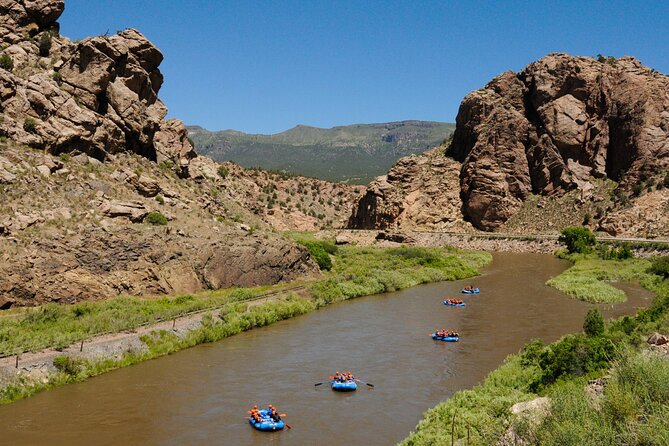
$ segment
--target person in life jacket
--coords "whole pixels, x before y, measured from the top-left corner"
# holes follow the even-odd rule
[[[270,416],[273,421],[277,422],[281,420],[281,418],[278,413],[276,408],[274,407],[272,407],[272,412],[271,410]]]

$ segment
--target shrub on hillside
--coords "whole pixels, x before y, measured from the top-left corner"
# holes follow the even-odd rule
[[[52,46],[52,40],[53,34],[50,32],[44,32],[40,37],[38,43],[40,57],[48,57]]]
[[[229,172],[227,168],[224,166],[219,166],[217,172],[219,176],[223,179],[224,179],[228,176]]]
[[[12,71],[14,66],[13,61],[10,56],[6,54],[2,54],[1,56],[0,54],[0,68],[4,69],[8,71]]]
[[[605,336],[588,337],[583,335],[571,335],[564,338],[543,351],[539,360],[539,365],[542,370],[542,375],[538,384],[548,385],[553,383],[563,376],[578,377],[608,367],[609,363],[613,358],[615,351],[614,344]]]
[[[167,225],[168,221],[166,217],[161,213],[157,211],[151,211],[145,218],[145,222],[155,226],[160,225]]]
[[[30,117],[26,117],[24,121],[23,127],[26,132],[30,133],[34,133],[36,130],[36,120]]]
[[[311,256],[318,265],[321,270],[327,270],[329,271],[332,267],[332,262],[329,255],[322,246],[316,243],[307,243],[305,245],[309,251]]]
[[[594,234],[587,228],[581,227],[568,227],[563,230],[558,240],[566,245],[569,253],[588,253],[592,251],[592,247],[595,245],[596,241]]]

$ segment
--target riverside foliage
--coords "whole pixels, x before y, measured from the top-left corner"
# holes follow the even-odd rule
[[[603,331],[593,330],[588,337],[584,334],[569,335],[548,346],[537,340],[531,342],[518,354],[509,356],[501,367],[489,374],[482,384],[470,390],[456,392],[453,397],[426,412],[413,433],[400,444],[418,446],[451,443],[451,420],[456,417],[453,439],[464,445],[469,431],[471,445],[496,444],[509,428],[514,432],[518,444],[565,445],[634,445],[669,444],[669,427],[666,422],[669,416],[669,360],[650,356],[639,347],[649,332],[669,330],[669,280],[646,270],[637,273],[641,283],[657,294],[653,305],[633,316],[610,321]],[[551,403],[550,411],[531,423],[526,417],[512,415],[510,409],[513,404],[534,399],[539,396],[549,396]],[[597,401],[585,387],[589,380],[609,373],[610,377],[602,395]],[[637,259],[623,262],[609,261],[609,270],[625,267],[638,271]],[[598,269],[589,269],[588,274],[596,277]]]

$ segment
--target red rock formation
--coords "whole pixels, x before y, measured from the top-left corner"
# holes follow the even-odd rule
[[[457,118],[457,127],[448,154],[463,163],[460,179],[464,213],[476,227],[486,230],[496,229],[518,210],[529,193],[544,195],[559,195],[571,189],[585,187],[591,177],[599,178],[606,177],[621,182],[621,187],[629,191],[634,184],[669,171],[669,78],[644,66],[634,58],[626,57],[617,60],[570,56],[565,54],[551,54],[527,66],[521,73],[505,72],[482,89],[469,94],[462,102]]]

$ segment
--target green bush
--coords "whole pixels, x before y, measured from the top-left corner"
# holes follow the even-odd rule
[[[55,81],[60,85],[62,82],[63,78],[61,73],[57,71],[54,71],[52,74],[52,79]]]
[[[604,320],[602,314],[597,308],[593,308],[588,311],[584,321],[583,329],[586,335],[591,337],[595,336],[599,336],[604,334],[605,328]]]
[[[162,225],[167,225],[168,221],[166,217],[161,213],[157,211],[151,211],[145,218],[145,222],[155,226]]]
[[[669,256],[663,256],[655,259],[652,262],[649,272],[661,276],[665,278],[669,278]]]
[[[163,196],[161,195],[157,195],[155,198],[155,199],[159,204],[163,205],[165,202],[165,200]]]
[[[14,66],[13,60],[12,60],[10,56],[6,54],[2,54],[1,56],[0,54],[0,68],[4,69],[8,71],[12,71]]]
[[[221,165],[221,166],[218,167],[217,172],[219,176],[223,179],[224,179],[228,176],[229,172],[229,171],[226,167]]]
[[[603,336],[593,337],[587,337],[583,335],[570,335],[553,344],[543,351],[539,360],[539,365],[542,371],[541,380],[536,384],[549,385],[563,377],[578,377],[607,367],[612,359],[615,352],[614,344],[607,338]]]
[[[24,130],[30,133],[35,133],[36,129],[36,120],[31,117],[26,117],[23,126]]]
[[[522,350],[520,356],[520,362],[522,366],[538,365],[542,353],[545,349],[545,345],[542,339],[532,339]]]
[[[311,256],[318,265],[321,270],[328,270],[328,271],[332,269],[332,263],[331,259],[329,255],[321,245],[314,243],[307,243],[305,245],[309,251]]]
[[[594,234],[587,228],[581,227],[568,227],[563,230],[558,240],[560,243],[564,243],[567,247],[569,253],[588,253],[592,251],[592,247],[595,245],[596,241]]]

